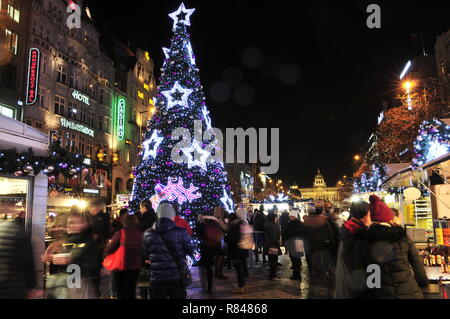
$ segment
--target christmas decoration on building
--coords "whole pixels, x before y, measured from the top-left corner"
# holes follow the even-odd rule
[[[414,149],[415,155],[412,160],[412,164],[414,167],[418,167],[443,155],[450,151],[450,127],[440,120],[435,118],[430,121],[425,121],[420,125],[419,134],[414,143]]]
[[[170,48],[163,48],[165,58],[161,72],[155,103],[156,111],[150,121],[144,137],[143,149],[140,156],[140,162],[133,173],[135,178],[131,196],[130,207],[131,212],[138,212],[140,201],[147,199],[152,202],[152,206],[156,209],[160,202],[178,203],[180,216],[188,221],[194,229],[197,219],[197,214],[211,212],[217,206],[223,207],[229,212],[234,211],[234,205],[230,195],[230,189],[222,162],[213,158],[217,149],[212,142],[216,139],[211,128],[211,120],[200,80],[199,71],[195,64],[195,57],[186,27],[190,25],[190,16],[195,9],[188,9],[182,4],[177,11],[169,15],[174,21],[173,35],[171,41]],[[191,137],[185,140],[186,144],[180,147],[178,153],[182,161],[172,158],[172,149],[181,141],[181,136],[175,136],[174,130],[179,128],[188,130]],[[199,128],[203,132],[202,139],[197,137]]]
[[[36,156],[33,152],[31,148],[26,152],[20,153],[13,149],[0,151],[0,173],[13,174],[17,176],[26,176],[30,174],[38,175],[41,172],[49,176],[57,176],[62,173],[65,177],[71,178],[75,176],[85,168],[86,168],[86,164],[84,162],[85,157],[78,154],[72,153],[60,147],[59,142],[55,142],[49,146],[49,156]]]

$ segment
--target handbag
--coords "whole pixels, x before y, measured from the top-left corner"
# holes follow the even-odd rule
[[[177,266],[178,270],[180,274],[182,284],[184,288],[188,287],[192,284],[193,280],[192,279],[192,275],[188,266],[186,262],[184,261],[180,262],[179,263],[177,258],[176,258],[168,247],[168,246],[162,235],[158,233],[161,239],[164,244],[167,251],[171,256],[172,260],[174,261]]]
[[[125,231],[123,228],[121,231],[121,236],[120,245],[118,249],[113,253],[106,256],[102,264],[107,269],[111,271],[121,271],[125,270]]]

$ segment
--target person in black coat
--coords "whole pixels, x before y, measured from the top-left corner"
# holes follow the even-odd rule
[[[144,233],[147,229],[151,228],[156,221],[157,220],[157,216],[154,210],[150,201],[148,200],[143,200],[140,204],[140,211],[138,228]]]
[[[391,209],[375,195],[369,196],[371,217],[373,223],[366,232],[359,237],[369,244],[369,249],[365,251],[365,257],[368,264],[375,264],[380,266],[381,274],[381,288],[372,288],[370,291],[371,298],[378,299],[423,299],[423,294],[421,288],[427,287],[429,283],[423,264],[414,245],[407,235],[406,230],[394,223],[394,215]]]
[[[184,228],[177,227],[173,221],[176,215],[175,211],[171,205],[167,203],[161,203],[157,209],[158,219],[151,229],[147,229],[144,235],[144,258],[149,261],[150,267],[151,299],[185,299],[187,293],[182,281],[182,268],[186,269],[186,256],[194,254],[194,246],[189,235]]]
[[[35,288],[36,284],[35,271],[31,241],[30,236],[26,233],[23,225],[16,220],[11,222],[0,222],[0,299],[22,299],[27,298],[28,294]]]
[[[263,256],[263,263],[267,262],[266,257],[266,256],[263,251],[265,234],[264,236],[264,225],[266,218],[266,217],[260,207],[260,210],[255,210],[253,217],[253,220],[252,225],[254,229],[255,244],[255,248],[254,252],[255,256],[255,262],[258,263],[259,261],[259,253],[261,252]],[[263,208],[262,204],[261,207]]]
[[[369,298],[369,292],[366,281],[367,279],[367,270],[368,262],[365,257],[365,252],[369,250],[369,245],[364,241],[360,237],[367,233],[368,228],[372,223],[369,211],[369,204],[362,200],[352,202],[350,210],[350,219],[346,221],[340,229],[340,235],[341,241],[339,247],[336,270],[336,298],[341,299],[365,299]]]
[[[280,225],[276,221],[276,215],[272,213],[269,213],[266,221],[264,225],[265,242],[265,246],[264,248],[269,257],[269,263],[270,271],[269,280],[278,280],[276,273],[277,269],[278,257],[280,253]]]
[[[291,210],[289,218],[290,219],[285,229],[284,233],[284,237],[286,240],[286,247],[290,257],[292,265],[293,272],[291,280],[301,280],[301,273],[302,265],[301,258],[304,253],[298,245],[300,240],[304,237],[305,233],[304,226],[300,220],[296,210]]]

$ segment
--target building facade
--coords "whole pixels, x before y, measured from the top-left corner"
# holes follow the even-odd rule
[[[27,48],[28,24],[31,5],[31,1],[17,0],[10,0],[8,1],[0,1],[0,114],[21,121],[23,116],[22,109],[24,106],[25,93],[24,82],[21,77],[24,74],[27,62]]]
[[[297,188],[301,193],[303,199],[326,200],[335,203],[339,200],[338,189],[337,187],[328,187],[323,176],[319,169],[314,181],[312,188]]]
[[[104,33],[101,38],[102,46],[114,63],[114,80],[113,103],[112,142],[111,147],[112,161],[113,199],[113,203],[128,202],[126,198],[131,193],[134,177],[133,172],[138,163],[141,144],[148,122],[155,110],[153,99],[156,93],[156,88],[154,74],[154,64],[148,52],[140,49],[133,51],[122,43],[110,33]]]

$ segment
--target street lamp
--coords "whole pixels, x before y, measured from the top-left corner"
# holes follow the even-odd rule
[[[355,161],[359,161],[361,159],[360,155],[356,154],[354,157],[354,159]]]
[[[408,110],[412,110],[412,100],[410,95],[411,91],[411,90],[414,86],[414,82],[409,80],[407,80],[403,82],[403,88],[405,88],[407,96],[407,98]]]

